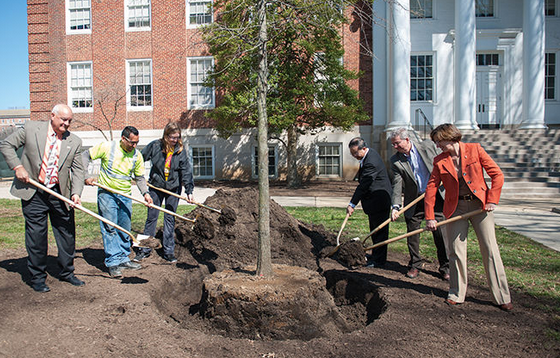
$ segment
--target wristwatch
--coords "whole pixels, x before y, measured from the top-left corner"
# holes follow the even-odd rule
[[[392,209],[395,210],[399,211],[401,207],[400,205],[394,205],[393,204]]]

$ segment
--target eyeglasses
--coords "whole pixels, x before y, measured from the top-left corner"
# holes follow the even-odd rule
[[[123,137],[129,144],[134,145],[132,146],[138,145],[139,141],[132,141],[126,137],[124,135]]]
[[[168,139],[171,140],[178,140],[182,137],[180,135],[178,136],[168,136]]]

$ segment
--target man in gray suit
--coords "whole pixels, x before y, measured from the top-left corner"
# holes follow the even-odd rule
[[[398,151],[390,158],[392,179],[392,221],[396,220],[402,205],[402,194],[404,188],[404,205],[407,205],[424,193],[433,167],[433,160],[437,153],[436,148],[431,141],[424,141],[420,143],[413,143],[406,128],[398,128],[390,134],[391,145]],[[423,260],[420,254],[420,234],[408,237],[407,243],[410,256],[409,269],[406,276],[410,278],[415,278],[419,275],[419,271],[422,267]],[[434,242],[436,246],[440,272],[442,279],[449,280],[449,262],[442,231],[438,228],[433,234]],[[408,232],[419,229],[424,216],[424,201],[423,199],[404,212]],[[436,216],[438,221],[445,220],[442,213],[444,193],[442,189],[437,196],[435,207]]]
[[[84,169],[81,157],[82,140],[68,131],[73,115],[71,110],[67,105],[59,104],[53,107],[50,121],[46,122],[30,121],[13,133],[0,143],[0,151],[4,156],[9,167],[16,171],[11,190],[12,195],[21,198],[23,215],[26,221],[25,243],[28,255],[27,265],[31,275],[31,287],[38,292],[46,292],[51,291],[45,282],[46,276],[48,241],[48,221],[49,217],[58,249],[58,262],[61,268],[59,279],[70,283],[75,286],[81,286],[85,284],[74,275],[75,232],[74,209],[61,200],[37,188],[28,182],[30,177],[49,188],[69,198],[76,204],[80,204],[84,181]],[[20,160],[16,152],[22,146],[23,152]]]

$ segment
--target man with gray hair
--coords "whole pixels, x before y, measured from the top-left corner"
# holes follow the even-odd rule
[[[27,266],[31,276],[30,285],[36,292],[47,292],[51,290],[45,283],[47,275],[48,225],[49,218],[58,249],[58,262],[61,269],[59,279],[75,286],[83,286],[84,282],[74,276],[75,230],[74,209],[61,200],[30,184],[29,179],[33,179],[48,188],[70,199],[76,204],[80,204],[84,178],[84,169],[80,154],[82,143],[81,139],[68,131],[73,117],[71,108],[64,104],[57,104],[52,111],[50,121],[30,121],[6,138],[0,145],[0,151],[4,156],[9,167],[15,171],[15,176],[11,190],[11,194],[21,199],[23,215],[25,219],[25,243],[28,255]],[[21,159],[17,156],[17,149],[24,147]]]
[[[397,152],[390,158],[392,179],[392,222],[399,217],[398,213],[402,205],[402,195],[404,189],[404,205],[407,205],[424,193],[433,167],[433,160],[437,153],[437,149],[430,140],[419,143],[413,143],[408,132],[405,128],[398,128],[390,134],[391,143]],[[408,249],[410,254],[409,269],[405,276],[416,279],[423,264],[423,259],[420,254],[420,235],[416,234],[407,238]],[[434,242],[436,246],[440,272],[442,279],[449,280],[449,261],[442,231],[439,227],[433,234]],[[423,199],[404,212],[408,232],[419,229],[424,218],[424,201]],[[444,220],[443,213],[443,204],[444,192],[442,188],[438,193],[435,206],[436,217],[438,221]]]

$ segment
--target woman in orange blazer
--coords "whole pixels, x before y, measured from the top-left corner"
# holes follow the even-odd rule
[[[478,143],[461,143],[462,133],[452,124],[442,124],[431,132],[430,137],[443,152],[434,159],[433,170],[426,189],[425,204],[425,215],[427,230],[436,230],[434,211],[437,189],[441,182],[446,190],[443,212],[445,217],[449,218],[479,209],[484,209],[484,212],[466,219],[450,223],[445,226],[448,241],[450,272],[450,286],[446,302],[450,305],[464,303],[467,289],[467,241],[469,222],[470,221],[477,236],[489,287],[491,291],[493,300],[502,310],[509,311],[513,308],[511,301],[507,280],[496,239],[493,212],[498,204],[504,180],[502,171]],[[491,188],[488,187],[484,179],[483,168],[491,179]]]

